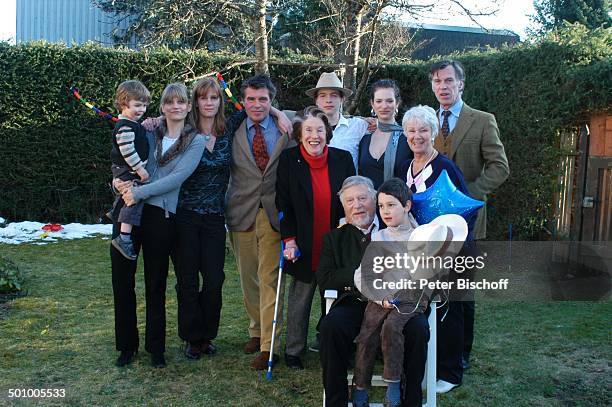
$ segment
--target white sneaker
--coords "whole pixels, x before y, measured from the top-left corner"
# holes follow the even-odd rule
[[[443,380],[437,380],[436,385],[436,393],[441,394],[446,393],[459,386],[458,384],[454,384]]]

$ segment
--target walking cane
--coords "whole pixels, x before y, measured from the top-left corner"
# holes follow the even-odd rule
[[[273,356],[274,352],[275,336],[277,325],[278,311],[278,307],[281,289],[282,280],[283,274],[283,269],[285,260],[283,252],[284,252],[284,242],[281,238],[281,248],[279,264],[279,269],[277,285],[276,297],[275,302],[274,315],[272,329],[272,334],[270,354],[268,362],[268,369],[266,375],[266,380],[271,380],[272,378]],[[281,221],[283,217],[283,212],[279,212],[279,221]],[[296,253],[296,257],[299,257],[299,253],[300,252]]]
[[[275,302],[273,323],[272,328],[272,336],[271,343],[270,354],[268,362],[268,369],[266,375],[266,380],[271,380],[272,376],[273,358],[275,341],[275,337],[277,325],[278,309],[281,288],[283,268],[284,266],[284,243],[281,239],[281,250],[279,264],[279,269]],[[279,213],[279,219],[282,218],[282,213]]]

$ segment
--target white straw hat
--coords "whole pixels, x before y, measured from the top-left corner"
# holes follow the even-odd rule
[[[443,215],[436,218],[428,224],[418,226],[411,234],[409,240],[411,242],[416,242],[420,243],[421,249],[426,253],[433,256],[441,254],[448,251],[452,255],[456,255],[460,249],[467,236],[468,232],[467,224],[463,217],[455,214]],[[412,249],[418,249],[417,247],[411,246]],[[454,244],[449,248],[451,242]]]
[[[339,91],[344,97],[348,97],[353,93],[351,89],[344,88],[342,82],[334,72],[328,73],[322,73],[317,83],[315,88],[309,89],[304,93],[310,97],[314,97],[317,90],[324,89],[331,89]]]

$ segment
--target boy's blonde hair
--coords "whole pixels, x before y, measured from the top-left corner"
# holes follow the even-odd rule
[[[114,104],[118,111],[122,110],[124,106],[127,106],[130,100],[137,100],[146,103],[150,102],[150,93],[143,83],[137,80],[128,80],[123,82],[117,87]]]

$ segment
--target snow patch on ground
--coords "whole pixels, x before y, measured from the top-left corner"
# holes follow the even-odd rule
[[[62,225],[63,230],[55,232],[46,232],[42,230],[44,223],[26,221],[24,222],[16,222],[7,224],[5,227],[0,227],[0,243],[13,244],[27,243],[44,244],[55,242],[59,239],[76,239],[95,236],[93,235],[104,235],[106,239],[112,234],[112,224],[105,225],[101,224],[87,225],[76,223],[71,223],[66,225]],[[0,217],[0,224],[5,223],[4,219]]]

